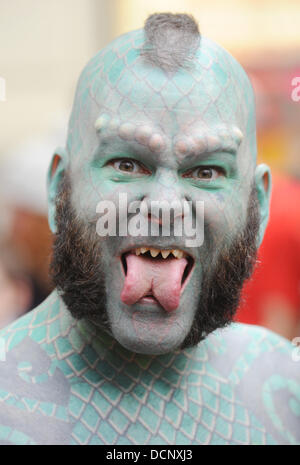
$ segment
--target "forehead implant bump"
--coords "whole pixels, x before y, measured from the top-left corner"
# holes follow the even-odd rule
[[[125,122],[127,123],[124,123],[119,126],[119,130],[118,133],[121,139],[128,140],[133,140],[136,128],[136,127],[134,124]]]
[[[223,151],[236,152],[243,138],[243,134],[238,127],[234,126],[233,128],[219,128],[214,134],[211,130],[202,134],[204,135],[197,134],[193,134],[189,136],[185,135],[177,137],[174,142],[174,151],[177,156],[182,157],[195,154],[196,153],[208,153],[215,152],[219,150]]]
[[[184,156],[186,155],[194,152],[196,147],[193,138],[187,136],[184,136],[176,138],[174,145],[174,150],[176,155],[179,156]]]
[[[161,152],[165,148],[165,144],[164,139],[162,135],[158,133],[154,133],[151,137],[149,141],[149,147],[152,152]]]
[[[109,129],[113,131],[116,131],[120,125],[120,121],[117,117],[113,117],[110,121],[109,125]]]
[[[240,145],[243,139],[243,134],[241,130],[237,127],[235,126],[232,131],[233,135],[233,137],[235,141],[238,146]]]
[[[94,124],[94,126],[97,132],[99,132],[108,126],[109,121],[110,119],[109,115],[105,114],[101,114],[97,119]]]
[[[97,119],[94,125],[97,132],[107,129],[116,132],[118,136],[122,139],[126,141],[132,141],[134,140],[140,144],[146,146],[153,152],[157,153],[163,151],[166,145],[164,139],[163,135],[159,133],[156,129],[145,123],[143,124],[136,124],[129,122],[122,122],[117,118],[113,117],[113,118],[106,114],[101,114]]]
[[[140,143],[142,145],[148,145],[149,140],[153,132],[152,128],[150,126],[146,125],[141,125],[140,127],[139,125],[136,131],[135,136],[136,141]]]

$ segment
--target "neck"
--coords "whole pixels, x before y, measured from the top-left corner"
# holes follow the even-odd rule
[[[86,366],[96,371],[100,370],[101,374],[110,382],[119,384],[122,379],[122,386],[127,383],[129,385],[140,383],[143,378],[147,382],[151,383],[159,380],[160,388],[165,384],[169,392],[171,385],[175,388],[182,384],[193,369],[195,364],[201,363],[199,349],[199,347],[190,348],[183,350],[177,350],[167,354],[157,355],[149,355],[133,353],[123,347],[108,333],[94,324],[84,319],[80,320],[75,320],[70,313],[55,290],[49,298],[53,299],[52,307],[54,304],[59,312],[60,326],[62,329],[62,334],[72,346],[75,353],[82,356],[84,353],[84,361]]]

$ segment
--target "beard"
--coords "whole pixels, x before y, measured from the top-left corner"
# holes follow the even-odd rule
[[[95,224],[81,221],[77,216],[71,204],[71,183],[67,174],[62,177],[56,201],[56,222],[57,232],[54,239],[52,260],[50,267],[50,271],[53,282],[66,306],[75,319],[86,319],[112,334],[106,308],[106,301],[107,290],[105,284],[106,280],[102,265],[101,246],[95,230]],[[203,278],[199,290],[199,302],[191,329],[181,345],[181,349],[197,345],[202,340],[210,333],[231,323],[238,307],[244,281],[250,277],[256,262],[257,250],[257,239],[260,223],[259,206],[255,187],[253,184],[248,203],[246,225],[228,246],[218,247],[207,224],[206,237],[210,237],[210,243],[206,249],[206,263],[210,264],[203,274]]]

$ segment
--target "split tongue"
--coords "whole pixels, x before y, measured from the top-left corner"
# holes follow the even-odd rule
[[[150,293],[155,297],[163,308],[169,312],[174,310],[178,307],[180,299],[181,283],[184,270],[187,264],[186,258],[176,259],[151,258],[144,256],[137,256],[133,254],[126,255],[127,271],[123,289],[121,295],[121,299],[125,304],[130,305],[134,304],[143,297]]]

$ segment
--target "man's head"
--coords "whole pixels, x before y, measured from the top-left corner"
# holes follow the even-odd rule
[[[259,242],[262,238],[268,215],[269,171],[264,165],[256,166],[255,110],[252,88],[242,68],[225,50],[201,36],[193,19],[185,15],[162,14],[149,17],[144,29],[127,34],[115,40],[89,62],[80,78],[70,121],[67,148],[57,152],[50,169],[49,184],[49,214],[50,224],[57,237],[52,267],[54,279],[67,305],[75,316],[89,318],[109,330],[120,343],[132,351],[147,353],[162,353],[197,342],[207,333],[230,321],[236,307],[243,280],[249,276]],[[100,237],[96,232],[97,205],[103,200],[112,202],[120,214],[120,194],[127,193],[127,202],[142,201],[150,208],[154,201],[190,202],[192,215],[196,215],[195,205],[198,200],[204,203],[204,241],[201,247],[187,247],[184,235],[135,236],[131,234]],[[143,253],[148,248],[163,250],[155,258]],[[162,221],[149,213],[146,220],[149,224]],[[167,251],[175,250],[176,257],[171,254],[165,258]]]

